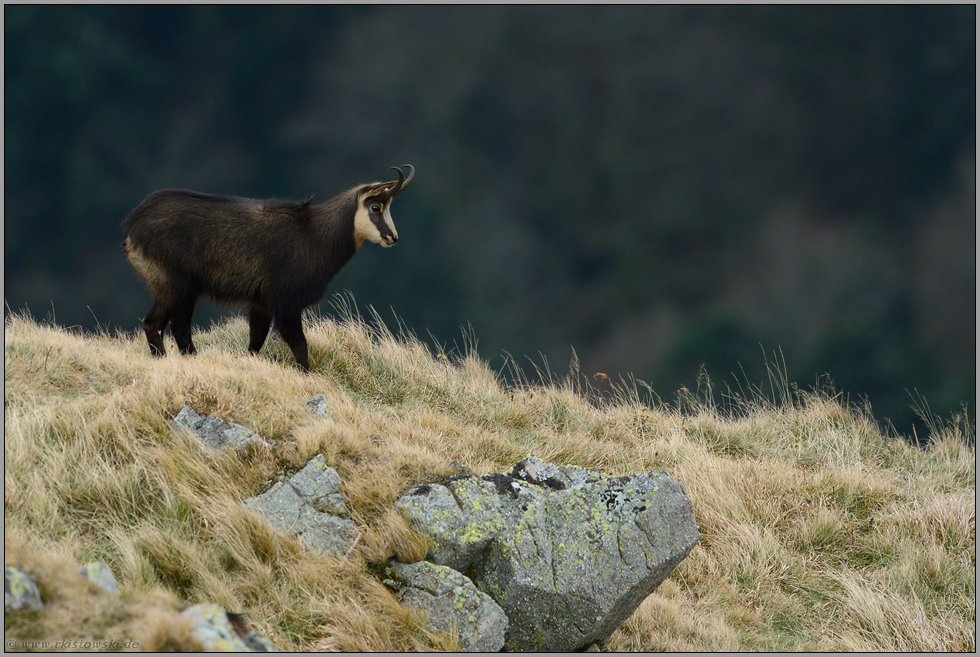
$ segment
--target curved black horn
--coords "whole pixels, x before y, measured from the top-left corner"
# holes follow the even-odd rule
[[[397,194],[405,190],[410,184],[414,178],[415,174],[415,169],[411,164],[406,164],[402,166],[409,168],[410,172],[408,176],[399,188]]]
[[[384,200],[390,199],[400,191],[405,179],[402,170],[398,167],[390,167],[398,172],[398,180],[393,182],[383,193]]]

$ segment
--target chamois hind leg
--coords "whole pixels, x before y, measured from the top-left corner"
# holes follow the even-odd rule
[[[308,354],[307,341],[304,334],[302,324],[301,312],[294,315],[281,316],[276,318],[276,327],[278,331],[283,339],[293,352],[296,362],[297,367],[304,372],[309,372],[308,361]]]
[[[248,350],[252,353],[258,353],[262,347],[268,335],[272,320],[272,316],[266,308],[254,303],[250,305],[249,320],[250,337]]]
[[[172,304],[156,299],[142,322],[150,348],[151,355],[160,357],[165,356],[166,351],[163,343],[162,334],[173,313]]]
[[[187,355],[196,353],[196,349],[192,343],[191,332],[191,322],[193,314],[197,301],[197,296],[192,296],[188,295],[176,304],[174,313],[171,322],[171,331],[181,353]]]

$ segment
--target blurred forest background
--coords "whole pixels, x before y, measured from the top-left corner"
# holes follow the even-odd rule
[[[781,349],[789,378],[805,389],[827,374],[854,401],[866,397],[877,415],[908,436],[913,426],[912,396],[921,395],[939,416],[965,408],[976,417],[976,6],[683,7],[5,6],[5,297],[8,307],[71,326],[136,329],[151,300],[121,251],[121,221],[149,192],[169,186],[252,197],[327,198],[356,184],[390,177],[388,167],[409,162],[417,167],[416,183],[393,206],[400,243],[390,250],[367,245],[330,285],[329,294],[351,289],[360,308],[373,305],[392,326],[394,313],[421,337],[462,344],[460,327],[471,323],[481,356],[501,365],[504,351],[564,373],[575,349],[584,373],[633,374],[670,402],[681,385],[694,390],[702,363],[717,389],[767,381],[764,356]],[[196,324],[233,312],[203,303]]]

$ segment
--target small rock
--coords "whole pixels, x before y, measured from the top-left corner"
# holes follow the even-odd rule
[[[34,577],[16,568],[4,567],[4,614],[24,609],[31,610],[41,609],[43,605],[38,587]]]
[[[461,647],[468,652],[498,652],[503,647],[508,621],[501,607],[485,594],[479,591],[467,577],[448,567],[425,562],[410,564],[392,562],[391,567],[403,585],[399,593],[399,598],[405,605],[428,611],[428,629],[443,633],[455,625]]]
[[[209,450],[216,452],[220,452],[226,447],[241,449],[251,445],[264,448],[271,448],[270,444],[254,432],[243,426],[233,423],[227,422],[216,416],[204,416],[197,413],[189,406],[185,405],[171,422],[171,426],[176,430],[184,429],[189,430],[198,435]]]
[[[278,650],[270,640],[264,636],[254,632],[249,632],[242,637],[242,641],[254,652],[279,652]]]
[[[181,615],[189,619],[193,627],[193,633],[206,652],[278,652],[274,645],[266,638],[253,632],[242,633],[231,620],[225,610],[216,604],[206,603],[190,607],[181,612]]]
[[[326,467],[323,456],[319,455],[310,460],[304,468],[288,479],[276,483],[264,493],[244,501],[247,507],[261,512],[272,526],[288,534],[298,535],[305,548],[324,554],[329,553],[343,554],[352,543],[357,533],[357,528],[353,521],[346,517],[347,512],[339,491],[341,481],[339,476],[333,468]]]
[[[325,466],[325,459],[321,454],[312,459],[299,471],[288,480],[290,484],[305,502],[314,506],[320,510],[336,515],[347,516],[347,510],[340,493],[341,481],[339,474],[333,468]]]
[[[448,468],[452,476],[461,476],[474,474],[470,467],[457,461],[450,461],[448,464]]]
[[[112,572],[103,561],[88,562],[80,568],[80,573],[85,579],[94,584],[107,593],[118,593],[118,588],[117,583]]]
[[[513,478],[518,479],[557,490],[562,490],[568,487],[571,482],[570,478],[560,469],[555,465],[530,456],[517,464],[508,475]]]
[[[321,394],[305,402],[305,404],[310,411],[316,415],[327,418],[332,418],[326,403],[325,397]]]

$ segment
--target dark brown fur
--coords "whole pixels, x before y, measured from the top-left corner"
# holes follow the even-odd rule
[[[273,324],[293,353],[300,370],[308,371],[307,343],[301,322],[302,310],[321,299],[330,280],[353,256],[358,247],[353,230],[359,195],[372,197],[374,186],[385,201],[402,189],[391,188],[392,183],[378,183],[349,190],[322,204],[311,205],[309,201],[263,201],[169,189],[150,194],[124,221],[126,254],[154,296],[154,303],[142,321],[152,355],[165,355],[162,334],[169,322],[180,352],[190,355],[196,351],[191,339],[191,318],[201,293],[221,302],[245,302],[249,304],[250,352],[259,352]],[[371,216],[376,228],[391,233],[379,218]]]

